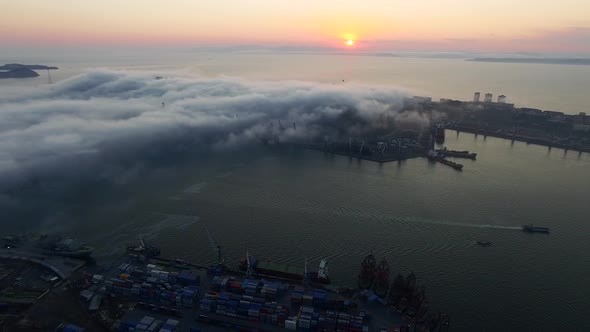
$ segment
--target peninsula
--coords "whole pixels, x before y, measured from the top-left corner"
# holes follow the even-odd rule
[[[12,64],[6,64],[2,66],[0,66],[0,70],[4,71],[8,71],[18,69],[42,70],[56,70],[59,68],[54,66],[38,65],[29,65],[14,63],[10,63]]]
[[[0,66],[0,79],[21,78],[28,78],[37,77],[40,75],[34,70],[55,70],[59,67],[40,65],[28,65],[12,63]]]
[[[39,75],[38,73],[33,70],[26,68],[17,68],[19,69],[15,69],[7,71],[0,71],[0,79],[19,78],[25,78],[38,77]]]

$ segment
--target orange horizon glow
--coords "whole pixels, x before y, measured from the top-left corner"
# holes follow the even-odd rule
[[[38,0],[19,0],[3,4],[3,18],[0,22],[0,43],[7,45],[134,45],[200,44],[257,45],[284,45],[318,47],[339,49],[344,47],[356,50],[486,50],[494,51],[557,50],[567,52],[590,52],[590,22],[586,14],[590,9],[590,2],[586,0],[565,0],[557,7],[553,2],[498,0],[491,2],[474,2],[470,0],[454,0],[452,6],[436,0],[424,0],[417,2],[405,2],[386,0],[373,0],[371,6],[351,0],[325,0],[315,3],[290,4],[273,0],[254,0],[247,2],[220,0],[213,2],[197,2],[193,0],[175,0],[172,4],[156,0],[104,0],[100,1]]]

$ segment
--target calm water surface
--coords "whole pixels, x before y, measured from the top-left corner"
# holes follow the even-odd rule
[[[548,331],[552,330],[587,331],[590,327],[586,314],[590,299],[590,245],[587,238],[590,233],[588,197],[590,193],[590,155],[448,131],[446,145],[450,148],[478,152],[478,161],[466,160],[463,173],[421,158],[397,163],[380,164],[287,147],[238,153],[195,162],[162,171],[158,180],[147,180],[142,187],[81,203],[73,208],[78,218],[67,224],[58,218],[43,225],[48,230],[67,230],[96,246],[99,263],[121,255],[123,246],[142,234],[161,245],[165,256],[182,258],[206,265],[216,259],[205,234],[207,229],[218,239],[228,264],[235,264],[248,248],[255,257],[302,265],[306,257],[314,263],[327,256],[336,284],[353,285],[362,258],[370,252],[389,261],[393,273],[415,271],[434,308],[450,313],[455,331]],[[28,59],[63,67],[51,75],[56,82],[93,67],[181,72],[187,75],[214,76],[225,75],[256,79],[295,79],[344,84],[350,81],[403,87],[417,94],[468,100],[474,90],[506,94],[519,105],[576,113],[588,109],[586,86],[590,86],[590,67],[522,64],[496,64],[446,60],[333,56],[220,55],[200,54],[180,57],[175,60],[131,59],[69,63],[59,59]],[[551,228],[551,235],[525,234],[517,228],[527,222]],[[20,84],[24,86],[45,84],[46,76],[31,80],[4,80],[0,85]],[[492,241],[494,246],[484,248],[475,245],[477,240]]]
[[[98,257],[105,260],[120,254],[122,244],[134,240],[137,233],[146,234],[161,245],[165,256],[177,257],[205,264],[214,262],[216,256],[207,239],[206,230],[210,231],[221,245],[228,265],[236,264],[247,248],[257,258],[302,265],[306,256],[314,265],[323,257],[328,257],[336,284],[353,285],[362,258],[372,251],[379,259],[386,258],[395,274],[414,271],[425,286],[433,306],[452,315],[454,331],[512,331],[589,330],[590,324],[584,314],[590,300],[590,269],[587,264],[590,254],[587,198],[590,186],[590,155],[491,138],[448,131],[446,145],[451,148],[477,151],[478,161],[461,160],[466,165],[463,172],[419,158],[399,163],[380,164],[304,150],[285,148],[254,153],[249,157],[239,156],[238,161],[218,160],[204,166],[179,170],[166,189],[154,188],[150,203],[139,204],[116,220],[88,220],[88,224],[75,226],[76,232],[100,248]],[[551,235],[522,233],[518,227],[526,222],[551,227]],[[492,247],[477,247],[476,240],[492,241]]]

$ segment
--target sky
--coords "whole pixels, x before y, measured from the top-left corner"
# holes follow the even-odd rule
[[[0,42],[4,47],[61,45],[74,46],[121,45],[255,45],[346,49],[352,51],[428,51],[454,50],[465,51],[590,53],[590,0],[496,0],[492,1],[454,0],[324,0],[320,1],[304,0],[297,1],[277,0],[100,0],[3,0],[0,24]]]

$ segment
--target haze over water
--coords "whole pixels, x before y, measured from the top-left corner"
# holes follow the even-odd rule
[[[196,150],[193,161],[163,169],[157,178],[148,178],[124,192],[110,193],[87,187],[88,197],[75,198],[63,216],[42,222],[43,230],[65,230],[96,246],[99,264],[121,255],[126,243],[136,241],[138,232],[162,246],[163,256],[186,259],[200,264],[214,263],[215,255],[208,242],[205,229],[209,229],[222,247],[227,264],[235,264],[248,248],[252,256],[300,265],[307,256],[313,264],[327,256],[336,283],[353,286],[362,258],[371,252],[388,260],[394,273],[415,271],[434,308],[451,314],[453,331],[512,330],[538,331],[590,329],[584,310],[590,300],[587,235],[590,231],[587,221],[590,155],[491,138],[447,131],[446,147],[477,152],[477,161],[459,161],[465,165],[463,173],[421,158],[398,163],[380,164],[290,148],[257,148],[200,158]],[[224,75],[251,80],[300,80],[336,84],[362,83],[404,88],[416,95],[469,100],[475,90],[507,95],[517,105],[574,113],[587,110],[586,87],[590,85],[590,66],[476,63],[455,59],[432,59],[326,55],[216,54],[180,54],[171,60],[144,57],[102,61],[97,59],[72,62],[58,59],[32,58],[22,60],[61,67],[51,75],[55,83],[93,68],[104,67],[163,75],[172,74],[213,77]],[[518,227],[526,222],[551,228],[551,235],[525,234]],[[3,80],[0,85],[22,84],[24,89],[46,84],[46,76],[30,80]],[[7,231],[37,230],[14,224],[3,225]],[[484,248],[475,245],[476,240],[491,241],[493,246]],[[2,63],[18,59],[0,59]]]
[[[575,114],[589,111],[587,89],[590,84],[590,66],[578,65],[515,64],[509,63],[487,63],[464,61],[471,57],[452,59],[347,55],[285,54],[245,54],[178,52],[172,55],[155,51],[146,51],[146,54],[134,52],[117,55],[104,54],[93,56],[79,54],[39,57],[33,56],[14,58],[0,58],[1,63],[18,62],[43,63],[59,66],[60,70],[50,72],[54,82],[79,74],[91,68],[112,68],[125,70],[171,72],[187,76],[210,77],[228,76],[257,80],[299,80],[338,84],[349,84],[354,83],[383,85],[394,88],[402,88],[415,95],[430,96],[435,100],[442,98],[462,100],[472,100],[474,91],[494,93],[494,102],[498,95],[505,94],[509,103],[515,103],[517,107],[529,107]],[[47,83],[46,72],[40,70],[41,77],[27,80],[1,80],[0,85],[32,85]],[[423,56],[432,56],[426,52]]]

